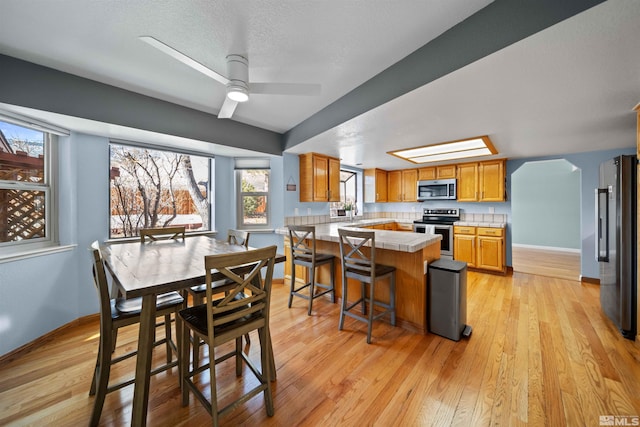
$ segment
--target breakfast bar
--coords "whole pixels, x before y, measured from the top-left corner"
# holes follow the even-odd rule
[[[350,228],[363,231],[374,231],[376,240],[376,262],[382,264],[396,267],[396,307],[397,325],[405,329],[424,334],[427,332],[427,292],[425,276],[427,264],[440,258],[440,235],[400,232],[401,231],[371,230],[363,228],[372,224],[377,220],[366,220],[355,222],[340,222],[316,224],[316,247],[318,252],[329,253],[335,255],[336,296],[340,298],[342,294],[342,277],[338,231],[339,228]],[[291,270],[287,227],[278,230],[279,234],[285,235],[285,250],[287,258],[285,265],[285,283],[289,285]],[[318,274],[317,282],[328,283],[329,273],[326,268],[320,268]],[[388,300],[387,287],[381,286],[376,289],[376,296],[384,300]],[[306,269],[296,270],[296,280],[306,281]],[[356,292],[359,283],[349,281],[350,292],[352,287]]]

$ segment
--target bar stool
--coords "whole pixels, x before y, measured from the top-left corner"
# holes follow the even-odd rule
[[[335,268],[333,255],[316,252],[315,226],[297,226],[289,225],[290,250],[290,258],[292,262],[291,283],[291,287],[288,304],[290,309],[294,295],[304,299],[309,300],[308,315],[311,315],[313,300],[328,293],[331,293],[332,301],[335,304]],[[326,264],[330,265],[330,285],[315,282],[316,272],[316,268]],[[296,289],[296,280],[295,269],[296,265],[302,266],[307,268],[309,273],[309,281]],[[309,288],[308,295],[300,291]],[[316,293],[316,287],[323,289],[323,291]]]
[[[396,267],[376,264],[375,259],[375,232],[338,229],[342,269],[342,300],[339,324],[339,330],[343,329],[344,317],[348,316],[367,323],[367,343],[370,344],[373,321],[389,313],[391,318],[391,325],[396,326],[395,297],[395,291]],[[389,278],[389,303],[374,299],[375,289],[377,280]],[[350,304],[348,302],[348,289],[347,282],[348,278],[356,279],[361,282],[361,295],[358,300]],[[350,311],[359,304],[362,308],[362,315]],[[384,311],[374,315],[374,306],[382,307]],[[366,292],[366,284],[369,284],[369,293]],[[370,252],[370,256],[366,256],[366,252]],[[365,246],[370,248],[364,250]],[[367,312],[367,303],[369,307]]]

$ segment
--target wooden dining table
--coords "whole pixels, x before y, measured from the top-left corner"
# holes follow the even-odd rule
[[[131,426],[142,426],[146,424],[153,345],[155,339],[156,295],[172,291],[180,291],[189,287],[205,283],[204,256],[209,255],[226,254],[251,250],[241,245],[235,245],[206,236],[194,236],[176,240],[161,240],[147,243],[131,242],[103,245],[102,250],[106,267],[112,275],[114,284],[124,298],[142,297],[142,307],[138,343]],[[278,254],[275,262],[284,262],[286,256]],[[212,280],[222,280],[223,276],[217,277],[213,274]]]

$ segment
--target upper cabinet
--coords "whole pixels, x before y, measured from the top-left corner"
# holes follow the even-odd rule
[[[366,169],[364,172],[364,202],[368,203],[387,202],[387,171],[379,169]]]
[[[404,170],[387,171],[388,183],[388,191],[387,202],[415,202],[417,199],[417,190],[418,170],[414,169],[408,169]]]
[[[504,159],[495,160],[473,163],[457,164],[457,189],[458,193],[457,198],[457,202],[500,202],[504,201],[505,176],[505,163]]]
[[[306,153],[299,156],[300,191],[299,196],[300,202],[317,202],[340,201],[340,163],[339,159],[315,153]]]
[[[445,179],[456,178],[456,164],[449,165],[445,165],[428,167],[418,169],[418,180],[426,180]]]

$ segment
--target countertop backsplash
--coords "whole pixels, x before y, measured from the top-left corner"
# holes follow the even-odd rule
[[[494,227],[505,227],[507,218],[506,214],[468,213],[462,212],[460,219],[460,225]],[[398,222],[414,223],[413,221],[422,219],[422,212],[367,212],[352,219],[355,221],[366,219],[385,218],[394,219]],[[334,217],[332,218],[328,215],[311,215],[307,216],[291,216],[285,217],[284,225],[308,225],[338,222],[345,222],[349,221],[348,217]]]

